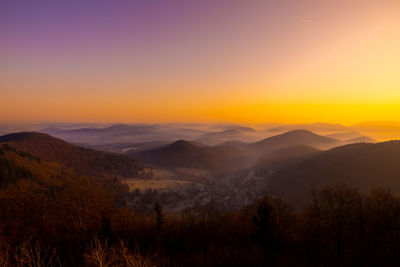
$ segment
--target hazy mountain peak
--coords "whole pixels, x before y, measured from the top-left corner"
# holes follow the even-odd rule
[[[176,141],[166,147],[175,148],[190,148],[197,147],[196,145],[188,141],[184,140],[178,140]]]
[[[285,135],[305,135],[318,136],[318,135],[308,130],[304,129],[297,129],[289,131],[285,133],[283,134]]]
[[[233,127],[230,129],[234,129],[245,132],[255,132],[257,131],[253,128],[245,126],[235,126],[237,127]]]
[[[315,148],[322,149],[330,148],[334,146],[339,144],[339,141],[335,139],[319,135],[307,130],[303,129],[297,129],[288,132],[270,137],[257,142],[250,145],[250,148],[261,153],[277,150],[285,147],[297,145],[303,145],[310,146]]]
[[[270,132],[282,132],[291,130],[304,129],[312,131],[322,132],[331,131],[349,131],[349,128],[344,126],[340,124],[335,124],[316,122],[318,123],[304,124],[293,124],[281,125],[277,127],[268,129],[267,131]]]
[[[313,142],[318,141],[336,141],[335,139],[319,135],[312,132],[308,130],[302,129],[295,129],[297,130],[293,130],[277,135],[267,138],[259,142],[266,142],[266,141],[282,139],[282,141],[291,141],[298,142],[298,144],[305,144],[302,142],[306,141],[309,142],[309,141]]]

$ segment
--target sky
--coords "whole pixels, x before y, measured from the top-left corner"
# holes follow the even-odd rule
[[[143,122],[189,122],[306,123],[319,121],[348,124],[369,120],[396,121],[400,116],[400,1],[336,0],[273,0],[203,0],[199,1],[175,0],[121,0],[39,1],[1,0],[0,7],[0,122],[43,121]]]

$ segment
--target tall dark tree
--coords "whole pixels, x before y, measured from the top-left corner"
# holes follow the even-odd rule
[[[161,207],[158,202],[157,202],[154,207],[154,209],[156,220],[157,230],[159,233],[162,229],[163,225],[165,221],[164,219],[164,215]]]
[[[265,197],[259,201],[256,211],[256,213],[253,218],[253,223],[256,229],[256,239],[261,242],[261,244],[271,249],[276,247],[276,238],[275,233],[277,228],[277,224],[276,219],[274,215],[273,208],[269,198]]]

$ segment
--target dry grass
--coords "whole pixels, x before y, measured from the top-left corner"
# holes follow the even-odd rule
[[[107,242],[102,242],[96,238],[90,247],[84,256],[85,256],[86,266],[109,267],[113,266],[118,267],[151,267],[156,266],[154,259],[156,257],[143,257],[140,253],[136,252],[130,252],[127,247],[125,243],[121,240],[119,247],[109,247]]]
[[[26,242],[16,248],[13,253],[8,245],[3,242],[0,245],[0,266],[5,267],[13,266],[22,267],[56,267],[62,266],[58,257],[55,249],[42,249],[38,242]]]
[[[155,256],[151,257],[146,257],[137,252],[133,252],[128,249],[125,242],[121,241],[119,246],[108,246],[107,242],[102,242],[98,239],[95,239],[87,250],[84,256],[85,260],[85,266],[96,267],[151,267],[156,266],[155,260]],[[57,267],[63,266],[58,257],[55,250],[41,248],[38,242],[27,242],[18,247],[15,251],[11,251],[10,247],[4,242],[0,242],[0,266],[3,267]]]

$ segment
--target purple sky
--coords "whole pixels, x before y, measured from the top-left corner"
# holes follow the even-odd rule
[[[289,111],[283,112],[290,104],[309,103],[330,103],[339,104],[358,101],[361,93],[366,102],[387,101],[400,98],[397,74],[397,51],[400,5],[398,1],[324,0],[229,0],[169,1],[165,0],[119,1],[82,0],[78,1],[36,1],[2,0],[0,6],[0,89],[5,98],[0,99],[0,120],[92,120],[100,121],[117,120],[131,121],[164,120],[245,120],[249,121],[332,120],[329,110],[320,118],[313,112],[291,118]],[[366,66],[382,66],[375,69],[366,69]],[[299,108],[289,107],[290,112]],[[361,79],[368,76],[367,82]],[[272,117],[264,118],[268,113]]]

